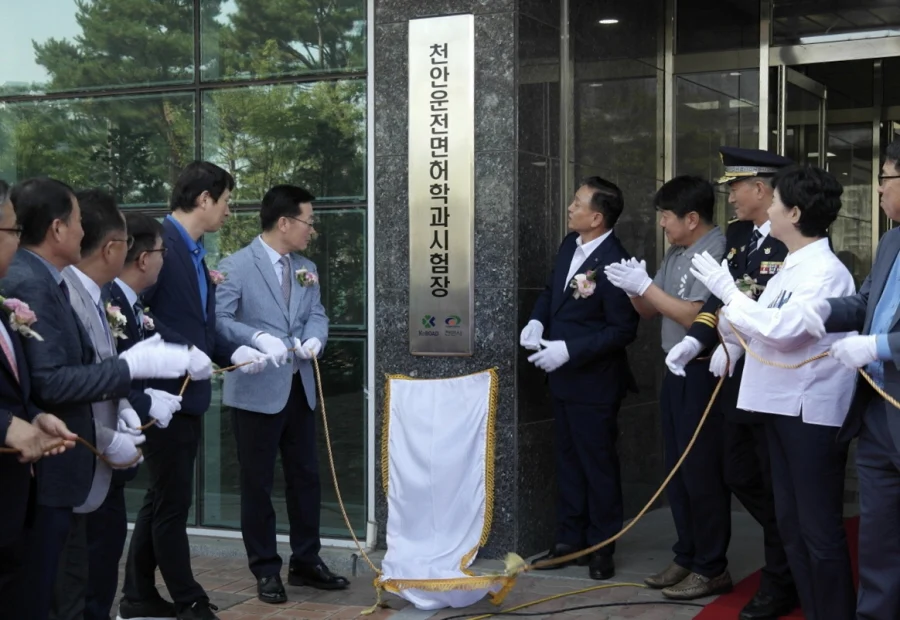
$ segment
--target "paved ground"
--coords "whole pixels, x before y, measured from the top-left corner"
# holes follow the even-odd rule
[[[617,574],[613,582],[598,582],[587,579],[585,567],[571,567],[558,571],[535,573],[521,578],[503,604],[504,609],[549,596],[600,586],[608,587],[561,598],[521,611],[538,613],[533,618],[620,620],[627,618],[642,620],[680,620],[694,617],[700,611],[700,607],[683,607],[659,604],[664,600],[658,592],[628,584],[640,584],[644,577],[664,567],[671,558],[670,546],[675,534],[669,511],[665,509],[651,512],[620,542],[616,552]],[[322,554],[333,568],[351,578],[351,589],[341,592],[322,592],[308,588],[287,587],[289,602],[283,605],[264,604],[257,600],[255,581],[246,566],[241,542],[236,540],[204,539],[201,544],[194,544],[193,568],[198,581],[207,589],[223,620],[311,620],[356,618],[373,604],[375,599],[371,573],[352,574],[353,567],[364,567],[349,550],[327,549]],[[732,541],[729,552],[730,569],[735,583],[762,565],[761,531],[745,512],[734,512]],[[420,611],[396,596],[386,595],[387,607],[366,618],[373,620],[445,620],[451,617],[473,618],[500,610],[486,600],[463,610]],[[563,612],[564,609],[578,606],[635,602],[641,605],[593,608]],[[492,562],[476,562],[476,568],[496,570],[498,565]],[[167,596],[162,580],[157,578],[162,594]],[[377,563],[382,555],[376,552],[372,557]],[[286,568],[283,577],[286,584]]]

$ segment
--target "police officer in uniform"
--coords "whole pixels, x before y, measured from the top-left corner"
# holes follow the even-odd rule
[[[762,527],[764,534],[765,564],[759,589],[740,614],[740,620],[766,620],[789,614],[797,602],[796,592],[784,548],[777,528],[764,414],[737,409],[737,400],[744,363],[742,346],[726,344],[732,367],[717,398],[724,415],[724,478],[729,488]],[[732,278],[746,281],[745,287],[753,287],[746,292],[755,299],[781,266],[788,251],[783,243],[771,236],[767,210],[771,206],[774,192],[770,180],[778,170],[792,163],[789,159],[763,150],[723,147],[719,150],[726,173],[717,183],[729,185],[729,203],[734,206],[736,219],[729,222],[726,234],[726,257]],[[716,331],[717,313],[723,302],[711,295],[682,341],[670,351],[665,362],[673,373],[683,376],[685,365],[700,354],[714,350],[709,370],[718,377],[725,373],[727,362]]]

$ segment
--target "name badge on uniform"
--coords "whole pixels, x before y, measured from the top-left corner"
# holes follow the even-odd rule
[[[768,261],[762,261],[760,265],[759,274],[762,275],[775,275],[781,267],[783,263],[782,262]]]

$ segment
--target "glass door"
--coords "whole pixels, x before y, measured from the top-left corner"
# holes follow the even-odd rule
[[[789,67],[779,66],[773,70],[775,82],[770,101],[770,111],[774,106],[774,113],[770,115],[776,122],[776,127],[770,134],[769,150],[786,156],[798,163],[809,163],[828,169],[827,130],[826,118],[827,100],[827,89],[824,85]]]

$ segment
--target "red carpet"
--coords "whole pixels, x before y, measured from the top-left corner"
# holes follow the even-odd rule
[[[704,608],[694,620],[736,620],[740,611],[750,600],[756,592],[760,578],[760,571],[757,571],[735,585],[731,593],[719,597]],[[859,521],[857,516],[846,520],[845,525],[851,557],[851,561],[855,585],[858,581],[857,558],[857,550]],[[803,620],[804,616],[798,607],[791,615],[782,617],[794,620]]]

